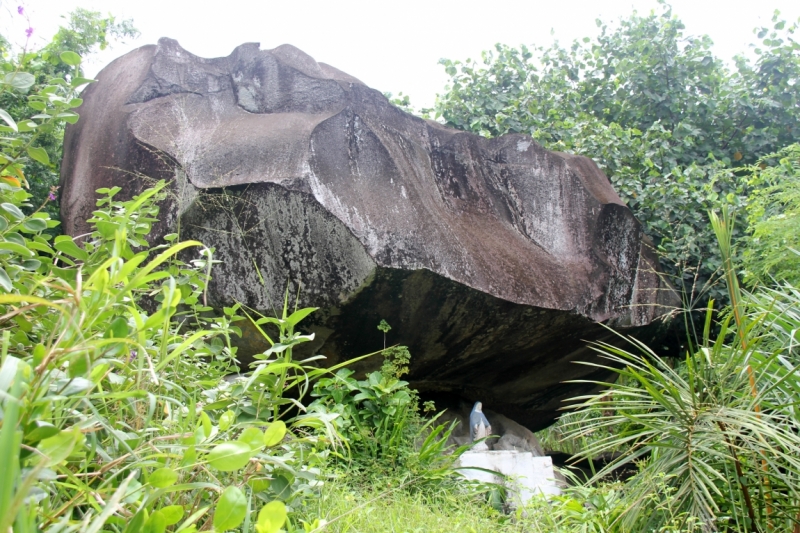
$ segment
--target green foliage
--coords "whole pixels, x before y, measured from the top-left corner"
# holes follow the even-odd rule
[[[486,503],[483,493],[473,490],[442,490],[435,492],[410,491],[392,479],[373,478],[360,482],[344,472],[341,478],[323,488],[320,498],[307,501],[300,513],[317,519],[307,518],[305,531],[322,532],[381,532],[388,531],[449,533],[453,531],[479,533],[606,533],[616,531],[637,532],[641,530],[626,530],[619,527],[619,519],[625,511],[623,493],[625,488],[621,483],[566,487],[560,496],[534,497],[526,506],[504,515]],[[665,475],[659,475],[652,483],[662,491],[649,498],[647,503],[655,513],[664,513],[669,517],[664,528],[656,531],[690,533],[703,531],[700,521],[685,518],[674,511],[675,498],[664,485]]]
[[[319,379],[311,395],[317,398],[310,406],[311,410],[335,413],[335,424],[343,439],[349,453],[348,467],[375,475],[388,476],[400,483],[408,479],[425,484],[438,487],[455,479],[454,466],[457,459],[467,448],[449,449],[447,442],[455,425],[436,424],[439,414],[425,421],[419,413],[418,396],[401,377],[407,373],[410,356],[407,347],[395,346],[383,350],[384,362],[380,370],[368,373],[364,380],[356,380],[351,369],[341,369],[331,376]],[[383,320],[378,328],[385,332],[391,329]],[[433,410],[432,405],[426,405],[426,410]]]
[[[622,500],[622,510],[614,526],[622,531],[662,530],[678,519],[680,528],[711,530],[733,528],[740,531],[790,530],[797,527],[800,498],[800,471],[797,398],[800,391],[800,366],[796,356],[797,331],[800,327],[796,310],[800,304],[796,290],[790,286],[750,295],[742,293],[738,285],[731,244],[732,217],[723,209],[723,218],[711,217],[720,248],[731,306],[719,323],[717,339],[711,339],[713,311],[708,309],[703,340],[696,351],[677,364],[666,360],[643,344],[632,340],[636,353],[602,343],[595,347],[608,364],[591,363],[622,378],[615,383],[596,383],[608,390],[580,398],[582,411],[588,415],[572,425],[571,439],[600,430],[608,430],[578,455],[588,457],[611,450],[625,450],[618,458],[595,476],[595,481],[624,464],[638,463],[638,473],[626,483]],[[670,505],[654,509],[652,502],[670,500]]]
[[[759,158],[793,142],[800,136],[800,107],[796,88],[800,80],[800,46],[792,37],[798,27],[774,17],[772,29],[761,28],[757,36],[761,42],[755,62],[738,56],[732,69],[712,53],[710,38],[684,36],[684,26],[665,3],[659,12],[643,16],[635,13],[612,28],[599,21],[600,33],[595,39],[585,38],[566,48],[556,43],[549,47],[515,48],[502,45],[483,53],[482,62],[441,60],[452,80],[445,94],[438,96],[435,113],[449,125],[487,136],[525,132],[549,149],[586,155],[598,162],[662,253],[662,265],[689,294],[711,282],[722,263],[704,214],[721,203],[743,204],[748,184],[724,168],[755,163]],[[725,298],[722,288],[709,292],[716,299]]]
[[[322,407],[338,415],[335,422],[340,432],[345,435],[348,445],[355,456],[373,459],[381,459],[395,465],[402,455],[401,445],[408,445],[411,420],[414,413],[415,399],[408,387],[408,382],[400,380],[394,373],[379,371],[370,372],[363,381],[352,378],[354,371],[345,368],[337,371],[334,375],[320,379],[315,386],[311,396],[317,397],[311,408]]]
[[[753,282],[757,281],[768,282],[772,279],[785,280],[795,286],[800,285],[800,144],[793,144],[774,154],[767,155],[746,169],[750,174],[749,184],[752,190],[747,207],[749,229],[743,259],[747,274],[746,281]]]
[[[66,25],[60,28],[49,44],[38,50],[13,50],[5,39],[0,37],[0,81],[4,81],[0,95],[0,116],[6,123],[1,133],[16,140],[15,151],[4,153],[0,162],[4,169],[0,173],[14,176],[29,187],[36,205],[48,204],[44,208],[54,219],[58,219],[57,203],[47,199],[58,184],[65,123],[74,123],[79,116],[73,110],[82,103],[77,93],[89,81],[82,77],[81,56],[86,56],[98,49],[104,49],[114,40],[136,37],[138,33],[129,20],[118,22],[111,16],[103,17],[101,13],[78,8],[67,17]],[[9,119],[16,123],[17,127],[10,123]]]
[[[43,60],[51,63],[56,69],[62,68],[55,59],[56,55],[64,62],[63,53],[68,52],[73,52],[83,56],[93,53],[96,49],[105,50],[114,42],[129,38],[133,39],[139,36],[139,32],[133,25],[132,20],[128,19],[120,21],[110,14],[104,17],[102,13],[81,8],[77,8],[67,16],[67,22],[66,26],[61,26],[48,45],[41,52]]]
[[[534,498],[525,509],[525,521],[529,528],[524,531],[555,533],[590,532],[594,533],[648,531],[692,533],[704,531],[702,523],[697,519],[689,516],[677,509],[675,491],[667,483],[670,477],[662,473],[651,479],[646,480],[653,489],[644,503],[652,513],[663,518],[660,529],[629,530],[619,524],[626,511],[626,501],[623,496],[627,486],[620,483],[606,483],[595,486],[578,484],[568,488],[560,495],[547,500],[541,497]]]
[[[553,425],[535,433],[537,439],[546,453],[557,452],[568,454],[573,456],[579,454],[595,441],[613,435],[618,435],[627,425],[607,427],[595,427],[577,436],[572,429],[583,424],[587,420],[600,416],[604,416],[614,413],[610,410],[595,413],[585,409],[577,411],[570,410],[560,415]],[[628,448],[622,444],[618,449],[606,448],[607,452],[616,452]]]
[[[411,104],[409,95],[405,95],[401,92],[395,97],[392,92],[387,92],[383,94],[389,101],[393,105],[406,112],[410,113],[414,113],[414,110]]]
[[[0,232],[6,245],[2,260],[12,288],[0,296],[0,310],[5,328],[0,368],[3,420],[0,430],[0,457],[9,468],[3,469],[0,528],[24,531],[43,529],[138,531],[142,528],[161,531],[180,522],[179,530],[192,531],[209,519],[219,530],[237,528],[248,515],[274,499],[289,500],[313,483],[313,465],[322,459],[315,451],[314,438],[288,429],[283,421],[264,416],[257,421],[199,404],[209,386],[234,367],[230,335],[236,332],[233,313],[215,318],[202,302],[212,253],[194,241],[150,248],[144,239],[157,212],[155,203],[164,183],[127,202],[113,200],[118,189],[101,190],[91,236],[79,247],[71,237],[60,236],[53,245],[43,231],[51,221],[46,215],[24,216]],[[6,184],[0,184],[3,205],[25,209],[26,192]],[[178,253],[200,246],[201,254],[187,263],[178,258]],[[27,224],[41,219],[45,226]],[[285,485],[276,491],[279,478]]]
[[[31,188],[36,202],[44,208],[54,198],[53,194],[57,180],[57,165],[52,161],[60,161],[60,148],[57,152],[54,148],[59,143],[65,124],[77,122],[78,116],[74,109],[82,103],[81,99],[76,97],[76,90],[87,82],[78,76],[68,78],[54,77],[38,84],[34,75],[20,70],[22,66],[3,61],[2,67],[5,75],[2,81],[3,91],[0,95],[0,116],[4,123],[0,127],[0,131],[3,135],[3,151],[0,155],[0,179],[11,185],[23,185]]]

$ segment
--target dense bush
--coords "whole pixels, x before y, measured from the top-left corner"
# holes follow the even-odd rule
[[[27,192],[0,182],[4,224],[0,260],[13,285],[0,296],[0,318],[4,326],[0,372],[3,418],[0,430],[0,456],[5,465],[0,482],[0,529],[19,531],[46,529],[93,531],[161,531],[172,525],[177,532],[213,527],[218,530],[234,529],[245,521],[261,531],[277,532],[295,500],[314,490],[317,468],[326,456],[319,438],[337,438],[324,415],[296,414],[290,417],[281,410],[291,386],[314,379],[283,350],[279,361],[268,359],[254,372],[231,382],[222,378],[233,370],[235,350],[230,343],[236,309],[214,317],[202,302],[212,260],[211,251],[192,241],[150,248],[143,239],[155,219],[157,194],[162,185],[126,202],[114,202],[115,189],[106,190],[91,221],[96,231],[79,246],[70,236],[57,237],[53,243],[42,232],[51,221],[40,212],[25,216]],[[178,253],[197,247],[201,252],[188,262],[177,259]],[[290,331],[279,340],[285,346],[292,337]],[[297,323],[299,316],[291,315],[280,320]]]
[[[743,255],[744,265],[746,269],[746,281],[770,284],[772,279],[788,281],[795,286],[800,285],[800,144],[794,144],[776,153],[767,155],[746,170],[750,173],[749,184],[752,191],[747,204],[748,224],[748,234]]]
[[[8,115],[2,117],[8,127],[13,127],[6,119],[12,119],[17,126],[14,133],[21,134],[18,138],[35,139],[36,150],[14,167],[14,175],[21,179],[22,173],[26,176],[33,203],[41,206],[58,184],[65,123],[77,120],[77,115],[73,114],[57,117],[61,120],[46,120],[48,116],[56,117],[65,110],[54,109],[54,103],[45,96],[55,94],[64,95],[63,90],[53,94],[52,87],[66,81],[72,91],[70,100],[79,105],[75,92],[89,81],[83,77],[77,57],[90,54],[97,49],[104,49],[116,40],[134,37],[139,34],[128,19],[119,22],[112,16],[103,17],[101,13],[78,8],[67,16],[66,25],[61,27],[46,46],[38,50],[29,49],[27,45],[34,30],[30,28],[24,50],[15,50],[4,36],[0,36],[0,75],[14,90],[0,91],[0,107]],[[53,219],[58,219],[57,201],[50,201],[45,208]],[[27,19],[27,12],[20,5],[15,16]],[[38,127],[31,129],[29,120],[32,116]],[[31,94],[39,96],[33,99],[29,98]]]
[[[432,402],[425,402],[422,409],[430,416],[426,420],[420,410],[418,394],[401,379],[407,373],[411,355],[405,346],[384,347],[381,353],[385,361],[380,369],[367,374],[363,380],[355,380],[353,371],[345,368],[318,380],[312,393],[317,399],[311,404],[310,409],[320,408],[336,415],[334,423],[344,439],[347,453],[339,466],[349,470],[369,472],[368,479],[387,478],[394,479],[397,486],[413,482],[415,491],[425,486],[439,489],[455,480],[455,462],[468,447],[450,448],[447,443],[456,424],[436,424],[435,408]],[[392,328],[383,319],[378,327],[385,334]]]
[[[800,447],[800,419],[796,401],[800,395],[800,361],[797,357],[799,299],[796,289],[789,285],[748,295],[740,290],[731,251],[732,218],[725,211],[722,218],[711,217],[719,241],[731,306],[721,318],[719,334],[711,338],[713,310],[708,310],[704,335],[697,348],[678,363],[666,360],[643,344],[633,341],[634,352],[604,344],[595,346],[607,363],[591,365],[616,373],[621,379],[615,383],[598,383],[605,391],[582,398],[584,417],[572,423],[570,438],[578,438],[604,428],[602,435],[578,454],[587,457],[610,450],[624,450],[620,457],[596,475],[595,481],[621,466],[637,463],[638,473],[625,484],[621,501],[621,512],[613,527],[620,531],[653,531],[677,524],[681,529],[755,531],[794,531],[800,522],[800,460],[796,454]],[[652,501],[670,501],[670,505],[654,511]]]

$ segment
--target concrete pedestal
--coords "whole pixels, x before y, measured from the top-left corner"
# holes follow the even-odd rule
[[[508,491],[508,500],[512,507],[516,507],[526,504],[535,494],[558,495],[562,492],[557,485],[551,457],[535,457],[532,453],[508,450],[498,451],[473,451],[462,454],[459,460],[460,472],[468,479],[494,483],[505,486]],[[505,480],[501,477],[490,472],[495,472],[506,476]],[[480,468],[486,470],[476,470],[472,467]]]

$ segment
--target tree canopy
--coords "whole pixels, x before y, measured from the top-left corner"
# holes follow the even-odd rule
[[[82,75],[79,64],[80,56],[85,57],[98,49],[105,49],[114,40],[137,37],[138,33],[130,20],[117,21],[112,15],[104,16],[99,12],[79,8],[67,15],[65,25],[61,26],[48,44],[39,50],[15,50],[4,36],[0,35],[0,68],[3,76],[14,76],[20,83],[25,79],[24,86],[15,87],[5,84],[0,95],[0,108],[6,111],[15,122],[22,122],[30,116],[32,110],[44,114],[44,104],[30,96],[50,84],[52,78],[62,78],[74,86],[75,79]],[[52,188],[58,184],[60,163],[62,156],[64,122],[54,122],[48,127],[40,127],[33,131],[18,132],[20,137],[36,136],[35,143],[44,153],[38,158],[26,159],[22,168],[33,196],[33,204],[42,205],[48,197]],[[47,208],[53,217],[58,218],[57,203],[48,203]],[[21,6],[18,10],[18,16],[27,16]],[[7,160],[0,163],[5,166]]]

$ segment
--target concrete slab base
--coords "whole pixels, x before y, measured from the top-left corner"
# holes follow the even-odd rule
[[[497,451],[477,451],[473,450],[463,454],[459,459],[458,463],[461,473],[468,479],[493,483],[504,486],[508,491],[508,503],[515,508],[523,506],[536,494],[542,494],[547,496],[560,494],[551,458],[546,456],[536,457],[532,453],[509,450]],[[506,479],[493,473],[502,474]],[[477,470],[473,468],[480,468],[485,470]]]

